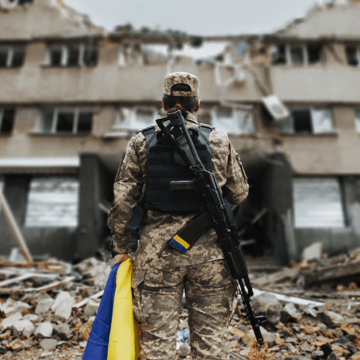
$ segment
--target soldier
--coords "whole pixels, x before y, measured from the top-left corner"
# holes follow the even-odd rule
[[[166,190],[175,173],[174,169],[182,169],[175,155],[166,160],[159,144],[160,140],[156,134],[159,128],[154,126],[143,130],[131,138],[122,163],[119,168],[114,185],[115,202],[108,219],[108,224],[113,234],[112,242],[117,261],[122,261],[129,257],[130,232],[127,228],[135,206],[141,202],[146,210],[139,227],[140,244],[136,252],[132,280],[134,300],[134,313],[140,325],[140,349],[139,359],[176,359],[176,337],[183,293],[185,289],[189,326],[192,359],[228,359],[228,354],[224,348],[227,342],[227,329],[236,305],[236,287],[217,241],[214,228],[207,232],[183,255],[168,246],[169,240],[182,228],[196,217],[199,211],[191,200],[170,193]],[[206,137],[209,145],[202,153],[202,160],[210,159],[212,170],[223,193],[233,205],[241,204],[248,195],[248,185],[246,176],[239,157],[230,142],[226,133],[208,126],[199,126],[195,115],[200,106],[199,93],[199,79],[191,73],[175,72],[165,77],[162,103],[165,111],[172,112],[180,109],[186,121],[186,126],[200,131]]]

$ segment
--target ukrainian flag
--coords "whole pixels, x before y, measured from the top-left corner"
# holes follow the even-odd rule
[[[170,245],[177,249],[179,251],[183,253],[185,253],[190,246],[186,241],[179,236],[177,235],[175,235],[170,241]]]
[[[139,350],[138,343],[136,322],[133,316],[131,282],[132,262],[130,258],[125,261],[114,265],[109,276],[104,292],[87,344],[82,360],[133,360],[137,359]]]

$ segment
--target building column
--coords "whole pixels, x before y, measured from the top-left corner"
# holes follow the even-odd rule
[[[107,172],[103,167],[99,159],[97,154],[91,153],[80,154],[79,193],[79,214],[77,244],[75,258],[82,259],[93,256],[100,246],[106,229],[106,224],[107,218],[105,213],[99,208],[99,204],[108,192]]]
[[[270,225],[270,235],[272,239],[273,248],[275,257],[280,264],[287,265],[298,256],[297,252],[297,248],[293,226],[293,208],[292,204],[293,200],[292,179],[292,168],[286,156],[282,153],[278,153],[273,156],[273,159],[279,164],[275,164],[270,167],[270,189],[269,193]]]

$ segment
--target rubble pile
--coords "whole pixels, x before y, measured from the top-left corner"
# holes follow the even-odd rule
[[[17,359],[81,359],[100,301],[103,289],[111,269],[111,265],[105,262],[90,258],[75,266],[55,260],[44,262],[32,263],[0,261],[0,358]]]
[[[347,359],[360,360],[360,292],[357,281],[360,280],[360,249],[331,257],[321,253],[321,247],[315,244],[304,251],[302,261],[291,268],[283,268],[265,263],[254,267],[249,263],[255,295],[252,299],[253,310],[258,315],[266,315],[267,319],[262,325],[261,330],[266,344],[260,347],[257,343],[250,325],[244,314],[240,299],[229,328],[229,343],[226,348],[232,359],[245,360],[266,360],[270,359],[283,360],[308,360],[315,359],[342,360]],[[12,262],[0,259],[0,358],[9,359],[39,359],[76,360],[82,357],[111,267],[110,262],[90,258],[75,266],[56,260],[52,260],[34,263]],[[190,359],[188,312],[183,301],[183,307],[179,319],[179,330],[177,336],[178,359]]]

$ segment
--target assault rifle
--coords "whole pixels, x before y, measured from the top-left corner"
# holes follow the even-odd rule
[[[206,204],[208,215],[209,213],[212,221],[211,225],[215,230],[218,238],[218,242],[222,250],[231,272],[232,277],[236,281],[248,319],[249,319],[258,343],[263,346],[264,342],[259,325],[267,318],[264,316],[255,316],[250,304],[250,297],[253,296],[253,291],[248,274],[248,271],[240,245],[240,239],[234,225],[217,182],[214,174],[210,171],[206,170],[199,157],[183,118],[180,110],[179,110],[155,121],[163,134],[175,149],[182,157],[193,173],[194,179],[190,181],[179,181],[171,182],[172,189],[188,189],[194,186],[199,193],[203,195]]]

